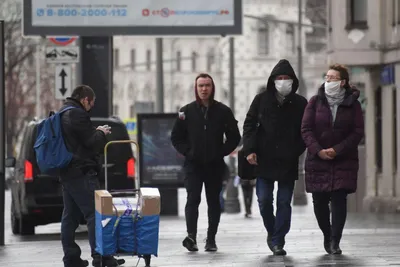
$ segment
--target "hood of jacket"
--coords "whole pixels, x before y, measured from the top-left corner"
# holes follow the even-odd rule
[[[214,100],[215,94],[215,84],[213,79],[210,75],[210,77],[207,77],[211,79],[212,89],[212,90],[211,94],[209,98],[209,101],[211,104]],[[198,94],[197,87],[197,79],[195,80],[195,84],[194,88],[196,100],[198,104],[201,104],[201,100]]]
[[[291,93],[289,95],[295,94],[297,92],[299,85],[299,81],[292,66],[291,65],[288,60],[284,59],[282,59],[276,64],[271,73],[268,79],[267,88],[268,91],[272,91],[276,92],[275,84],[274,82],[277,76],[282,75],[286,75],[290,76],[293,80],[292,89]]]

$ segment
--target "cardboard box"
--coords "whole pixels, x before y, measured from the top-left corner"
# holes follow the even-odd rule
[[[155,215],[159,215],[160,213],[160,205],[161,207],[160,198],[160,194],[158,188],[148,188],[144,187],[140,189],[140,193],[139,198],[141,209],[140,214],[144,216]]]
[[[105,215],[111,215],[115,214],[112,203],[112,197],[110,193],[106,190],[96,190],[95,193],[95,208],[100,214]]]
[[[127,197],[114,197],[106,190],[95,190],[95,205],[96,209],[100,214],[105,215],[112,215],[119,216],[124,215],[129,215],[137,210],[140,214],[145,216],[154,215],[159,215],[161,203],[160,202],[160,194],[158,188],[141,188],[140,191],[139,198]]]

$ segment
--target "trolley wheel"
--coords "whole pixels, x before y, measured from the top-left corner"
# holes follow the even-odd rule
[[[145,261],[145,267],[150,267],[151,259],[151,255],[144,255],[143,257]]]

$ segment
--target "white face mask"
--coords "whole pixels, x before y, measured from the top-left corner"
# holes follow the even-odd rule
[[[293,79],[289,79],[287,80],[275,80],[275,86],[277,90],[282,96],[286,96],[290,94],[292,90]]]
[[[341,90],[341,89],[340,85],[341,81],[333,81],[329,82],[325,82],[324,86],[325,90],[325,93],[328,95],[333,95],[338,94]]]

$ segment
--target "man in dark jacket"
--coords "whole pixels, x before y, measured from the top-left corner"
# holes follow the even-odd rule
[[[80,259],[81,253],[80,247],[75,243],[75,232],[79,224],[82,213],[87,223],[90,247],[93,259],[92,263],[94,267],[107,266],[117,266],[126,262],[122,259],[118,261],[111,256],[102,258],[95,250],[96,245],[95,238],[95,214],[94,191],[100,189],[98,177],[100,170],[99,156],[107,142],[106,135],[110,134],[110,128],[106,126],[100,126],[96,129],[92,125],[90,117],[88,113],[94,105],[95,99],[95,95],[93,90],[88,86],[82,85],[76,87],[61,109],[71,106],[76,107],[62,113],[61,124],[63,136],[68,150],[73,153],[73,158],[69,165],[66,169],[60,170],[60,174],[63,192],[64,207],[61,224],[61,239],[64,252],[64,257],[63,259],[65,267],[77,267],[88,266],[88,261]]]
[[[185,209],[186,222],[188,235],[183,241],[183,246],[190,251],[198,251],[196,239],[197,232],[198,208],[201,201],[201,193],[204,182],[208,207],[208,225],[207,240],[205,248],[206,251],[217,251],[215,239],[221,215],[221,210],[219,197],[222,187],[223,177],[225,164],[223,158],[231,153],[237,146],[241,137],[236,120],[230,108],[214,99],[215,89],[214,81],[210,75],[206,74],[201,74],[196,77],[195,84],[195,89],[196,101],[192,102],[181,108],[177,119],[172,131],[171,138],[172,144],[178,152],[185,156],[185,162],[184,167],[186,174],[185,183],[185,187],[187,191],[187,201]],[[226,141],[224,143],[224,133],[226,137]]]
[[[267,88],[255,97],[245,119],[243,131],[243,138],[245,155],[250,164],[256,165],[255,169],[257,177],[256,190],[261,215],[268,234],[267,243],[274,255],[286,255],[284,248],[286,234],[290,231],[291,215],[291,203],[295,182],[298,178],[298,171],[299,157],[305,150],[305,145],[301,136],[301,123],[307,100],[296,93],[299,82],[292,67],[288,61],[283,59],[279,61],[272,71],[267,84]],[[276,218],[274,215],[273,198],[274,184],[277,180],[278,184],[277,207]]]

